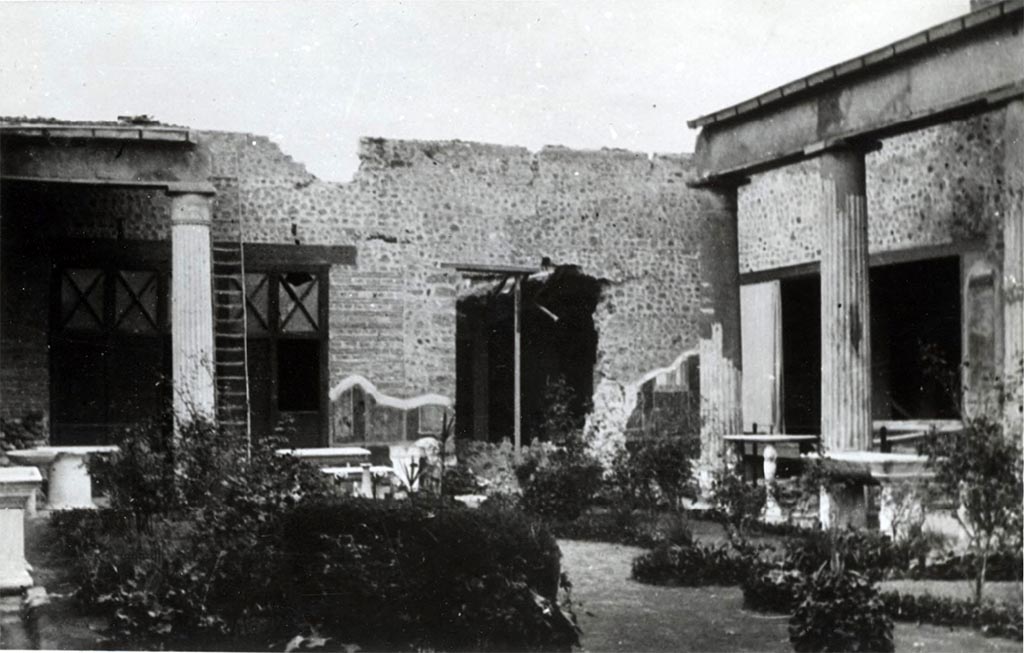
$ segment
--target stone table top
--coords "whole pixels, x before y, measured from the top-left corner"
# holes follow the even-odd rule
[[[326,448],[309,448],[279,449],[275,452],[280,455],[292,455],[303,458],[329,458],[344,457],[371,456],[370,450],[362,447],[328,447]]]
[[[31,483],[41,483],[42,477],[38,469],[33,466],[16,466],[14,467],[0,467],[0,486],[9,485]]]
[[[731,435],[724,435],[723,439],[729,441],[738,442],[772,443],[784,443],[814,441],[818,440],[820,436],[814,435],[776,434],[735,434]]]
[[[325,467],[321,469],[322,472],[338,476],[361,475],[362,471],[362,467],[350,466],[338,466],[336,467]],[[394,472],[393,468],[389,466],[380,465],[368,467],[372,474],[389,474]]]
[[[118,446],[106,445],[96,445],[94,446],[44,446],[21,450],[12,450],[5,453],[8,457],[17,460],[21,460],[33,464],[50,463],[58,456],[63,454],[84,457],[92,454],[113,453],[119,451]]]

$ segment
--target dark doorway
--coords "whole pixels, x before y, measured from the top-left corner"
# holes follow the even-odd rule
[[[593,315],[602,290],[600,282],[579,272],[575,266],[563,266],[524,279],[522,289],[521,338],[522,380],[521,384],[523,445],[544,436],[545,421],[552,415],[553,403],[561,404],[569,420],[580,427],[590,408],[597,341]],[[512,279],[486,285],[458,302],[456,428],[459,437],[495,441],[514,437],[514,348]]]
[[[959,416],[958,371],[961,358],[961,321],[960,270],[959,257],[945,257],[874,267],[870,270],[873,418],[878,420],[945,419]],[[820,432],[821,371],[820,277],[815,275],[782,280],[783,399],[786,432],[791,433],[816,433]]]
[[[789,279],[781,281],[783,368],[783,396],[784,428],[788,434],[816,434],[820,432],[821,405],[821,341],[820,318],[820,279],[818,275]]]
[[[959,257],[947,257],[878,267],[871,270],[873,418],[888,420],[919,419],[949,419],[959,417],[959,366],[961,358],[961,306]]]

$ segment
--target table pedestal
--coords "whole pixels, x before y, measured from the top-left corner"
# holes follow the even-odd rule
[[[25,557],[24,527],[26,510],[42,480],[41,473],[34,467],[9,467],[0,469],[0,592],[16,592],[32,586],[33,582],[30,574],[31,568]]]

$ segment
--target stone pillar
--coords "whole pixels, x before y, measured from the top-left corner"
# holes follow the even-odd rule
[[[0,467],[0,592],[17,591],[32,586],[31,569],[25,557],[24,526],[26,509],[30,501],[34,501],[35,492],[41,484],[42,478],[37,468],[33,467]]]
[[[721,465],[726,451],[722,436],[742,432],[741,342],[739,273],[737,227],[737,187],[714,188],[704,196],[706,201],[701,210],[702,226],[700,245],[701,295],[699,346],[699,379],[701,402],[701,482],[705,486],[712,470]]]
[[[1004,139],[1005,143],[1003,202],[1004,206],[1002,235],[1003,241],[1002,283],[1003,303],[1003,375],[1005,380],[1004,429],[1007,435],[1019,440],[1022,436],[1024,417],[1023,365],[1024,361],[1024,100],[1017,99],[1009,103],[1006,108]]]
[[[827,451],[870,450],[872,436],[868,240],[864,153],[855,149],[843,147],[825,151],[820,156],[822,240],[821,246],[822,420],[821,426],[823,443]]]
[[[172,268],[171,311],[174,411],[178,419],[190,419],[194,414],[213,418],[215,405],[213,314],[210,229],[211,217],[210,198],[198,193],[171,194],[172,252]]]

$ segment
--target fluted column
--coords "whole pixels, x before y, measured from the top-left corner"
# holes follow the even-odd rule
[[[700,249],[701,290],[699,352],[699,377],[701,401],[701,448],[702,478],[723,462],[723,435],[740,433],[742,429],[740,305],[737,223],[737,188],[732,186],[717,188],[707,193],[707,205],[702,208],[702,227]]]
[[[1006,175],[1003,187],[1004,206],[1003,225],[1003,278],[1002,282],[1004,323],[1003,374],[1005,380],[1004,417],[1005,432],[1008,437],[1020,439],[1024,430],[1024,397],[1022,371],[1024,360],[1024,101],[1017,99],[1007,105],[1005,123],[1005,158],[1003,167]]]
[[[171,194],[172,252],[171,324],[172,332],[172,364],[175,416],[180,420],[197,416],[214,417],[214,351],[210,227],[211,217],[210,198],[196,193]]]
[[[823,443],[828,451],[870,450],[872,437],[871,402],[871,372],[868,245],[864,153],[851,148],[835,148],[820,154],[822,242],[821,253],[821,309],[822,389],[821,424]]]

